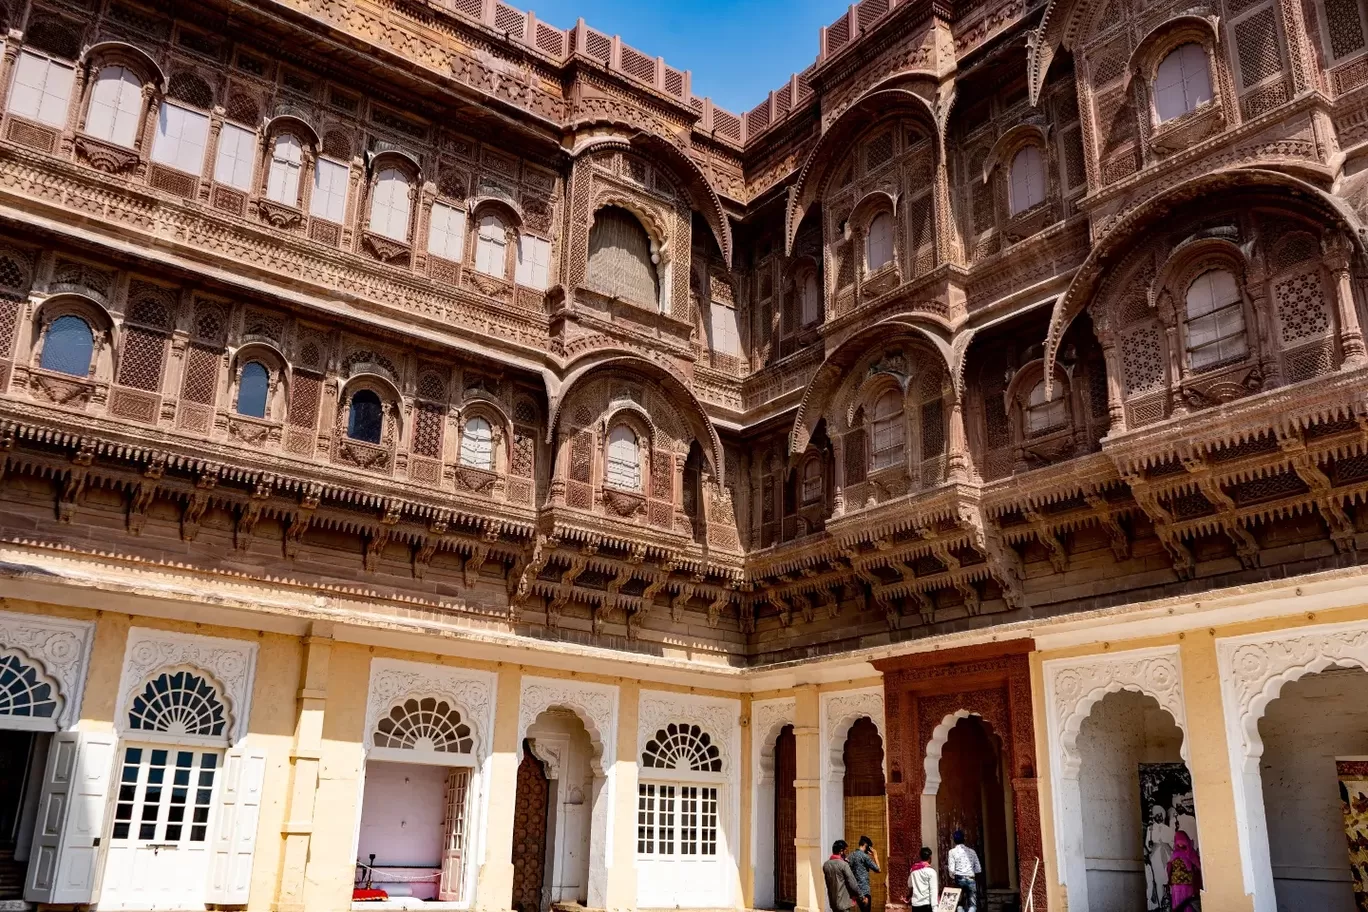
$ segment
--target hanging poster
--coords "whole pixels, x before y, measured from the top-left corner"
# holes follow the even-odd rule
[[[1143,860],[1147,912],[1199,912],[1201,881],[1193,792],[1190,773],[1185,763],[1139,764],[1139,773]]]
[[[1368,912],[1368,757],[1346,757],[1335,759],[1348,849],[1349,864],[1356,905],[1359,912]]]

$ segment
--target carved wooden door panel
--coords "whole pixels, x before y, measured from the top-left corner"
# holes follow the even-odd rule
[[[777,740],[775,754],[775,900],[777,908],[793,908],[796,904],[796,846],[796,740],[791,726],[784,726]]]
[[[513,889],[510,907],[515,912],[541,912],[542,905],[548,805],[548,780],[541,762],[534,757],[530,750],[524,749],[524,757],[519,767],[517,779],[512,860],[514,868]]]

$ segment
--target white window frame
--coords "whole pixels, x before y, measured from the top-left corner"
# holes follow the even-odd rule
[[[894,228],[892,216],[886,212],[880,212],[871,219],[866,230],[865,255],[866,272],[875,273],[891,264],[894,259]],[[876,256],[882,257],[876,263]],[[876,232],[876,225],[880,230]]]
[[[222,126],[217,143],[214,177],[215,182],[246,192],[250,191],[255,169],[255,161],[257,153],[257,133],[253,130],[226,121]]]
[[[1067,426],[1068,420],[1068,407],[1062,384],[1055,384],[1054,399],[1045,399],[1045,382],[1042,378],[1028,394],[1024,412],[1025,435],[1028,437]]]
[[[473,416],[464,422],[461,431],[459,455],[459,461],[461,465],[493,472],[496,466],[493,439],[493,424],[482,416]],[[482,435],[474,434],[477,422],[484,427]]]
[[[1204,271],[1190,282],[1184,296],[1184,347],[1189,369],[1195,373],[1217,365],[1250,357],[1249,328],[1238,278],[1231,270],[1218,266]],[[1216,299],[1209,277],[1214,273],[1222,273],[1230,277],[1234,295],[1229,298]],[[1213,327],[1210,337],[1198,336],[1204,341],[1194,342],[1193,328],[1209,326]],[[1200,312],[1194,313],[1194,293],[1205,279],[1206,285],[1200,293],[1205,294],[1207,300],[1198,302]],[[1238,317],[1239,330],[1228,329],[1229,324],[1222,325],[1222,314],[1229,319]],[[1198,361],[1197,352],[1215,351],[1215,357],[1208,358],[1204,355]],[[1243,351],[1234,353],[1236,339]]]
[[[870,471],[878,471],[905,464],[907,447],[906,404],[900,391],[895,389],[886,391],[877,398],[871,410],[872,415],[870,439]],[[879,406],[891,397],[898,403],[897,412],[880,415]]]
[[[152,161],[187,174],[202,175],[208,142],[210,119],[206,113],[180,104],[163,100],[158,109],[157,125],[151,156]]]
[[[72,90],[74,86],[75,67],[45,54],[26,49],[20,51],[14,70],[7,110],[13,114],[55,128],[65,127],[69,115]],[[54,91],[54,73],[64,74],[66,84],[58,91]],[[26,73],[37,82],[19,82]]]
[[[548,287],[550,272],[551,242],[527,233],[519,236],[515,282],[519,285],[543,291]]]
[[[605,483],[611,486],[632,491],[642,491],[642,447],[640,439],[635,429],[624,423],[619,423],[610,430],[605,448],[605,468],[604,473]]]
[[[1154,101],[1154,113],[1157,123],[1161,124],[1178,119],[1214,101],[1214,84],[1212,79],[1210,54],[1205,46],[1196,41],[1186,41],[1167,51],[1157,67],[1151,87]],[[1165,115],[1163,106],[1164,92],[1176,89],[1181,93],[1181,110],[1174,109],[1172,113]],[[1201,93],[1193,88],[1199,76],[1205,83],[1205,98],[1192,99]],[[1190,47],[1201,59],[1201,67],[1189,73],[1186,65],[1196,63],[1196,57],[1186,52]],[[1164,66],[1173,59],[1179,71],[1164,76]],[[1161,79],[1170,78],[1176,74],[1177,81],[1161,85]]]
[[[1033,142],[1023,146],[1015,153],[1009,167],[1009,203],[1012,217],[1038,206],[1046,200],[1048,187],[1047,170],[1043,150]]]
[[[300,198],[305,159],[303,141],[295,134],[288,132],[280,132],[273,137],[271,142],[266,187],[266,197],[273,202],[292,207],[298,207]]]
[[[479,272],[502,279],[507,279],[507,223],[498,214],[486,211],[479,219],[475,247],[475,269]]]
[[[429,254],[454,262],[462,262],[465,236],[465,211],[449,203],[438,201],[433,203],[429,216],[428,250]]]
[[[382,168],[377,175],[373,189],[368,224],[369,230],[374,234],[403,243],[408,243],[412,209],[411,205],[412,185],[408,175],[398,168],[392,166]]]
[[[132,69],[121,65],[112,65],[100,69],[93,84],[85,119],[84,132],[92,137],[128,148],[136,146],[142,120],[144,83]]]
[[[738,318],[735,308],[714,300],[710,309],[712,344],[713,351],[719,354],[737,357],[741,355]]]
[[[315,161],[313,180],[314,186],[310,201],[310,212],[312,216],[338,224],[345,223],[350,180],[350,167],[344,163],[320,156]]]

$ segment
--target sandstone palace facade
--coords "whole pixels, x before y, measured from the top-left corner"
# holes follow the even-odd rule
[[[876,910],[901,906],[910,862],[929,845],[941,870],[956,828],[983,857],[982,910],[1168,912],[1168,860],[1179,832],[1197,844],[1208,912],[1350,911],[1367,884],[1368,707],[1368,12],[1364,0],[861,0],[820,31],[818,57],[742,115],[693,94],[690,74],[580,22],[566,32],[498,0],[0,0],[0,908],[340,910],[824,909],[820,866],[833,839],[872,835],[885,863],[872,888]]]

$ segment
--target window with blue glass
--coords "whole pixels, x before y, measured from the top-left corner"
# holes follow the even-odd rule
[[[382,404],[378,395],[370,390],[359,390],[351,398],[348,427],[348,436],[355,440],[375,444],[381,443],[383,416]]]
[[[81,377],[88,377],[93,354],[94,337],[89,324],[81,318],[73,315],[63,315],[52,321],[48,328],[39,366],[43,369]]]
[[[239,386],[237,410],[240,415],[264,419],[266,415],[269,384],[269,374],[264,365],[259,362],[253,361],[247,363],[242,370]]]

